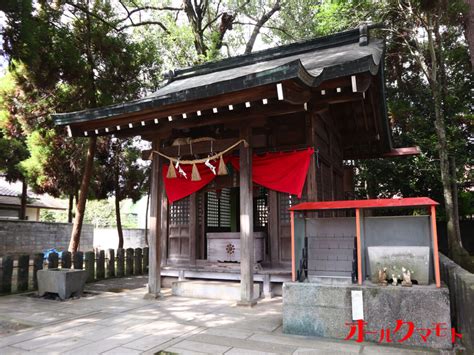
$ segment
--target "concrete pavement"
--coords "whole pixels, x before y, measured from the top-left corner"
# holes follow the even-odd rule
[[[109,280],[87,286],[89,291],[94,292],[86,297],[63,302],[18,295],[0,297],[0,354],[52,353],[65,354],[155,354],[159,353],[198,354],[403,354],[428,354],[427,350],[417,350],[366,343],[361,344],[340,340],[284,335],[281,331],[281,298],[261,300],[254,308],[243,308],[235,306],[233,301],[198,299],[171,296],[169,289],[164,291],[164,298],[157,300],[144,299],[146,278],[136,277],[125,279]]]

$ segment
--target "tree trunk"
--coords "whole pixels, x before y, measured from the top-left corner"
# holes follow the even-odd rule
[[[77,205],[77,209],[72,230],[70,242],[68,250],[71,252],[77,252],[79,245],[82,226],[89,187],[90,180],[92,175],[94,158],[96,147],[96,142],[98,138],[94,137],[89,138],[89,143],[85,167],[84,172],[81,183],[79,198]]]
[[[119,150],[118,148],[116,152],[115,175],[115,204],[116,222],[119,241],[118,246],[119,249],[123,248],[124,243],[123,234],[120,211],[120,194],[119,175],[120,171],[119,170],[119,165],[118,161],[120,157],[119,156]]]
[[[275,13],[281,9],[280,2],[281,1],[277,0],[270,11],[266,13],[265,12],[255,25],[253,30],[251,36],[246,45],[246,48],[244,54],[250,54],[252,51],[256,40],[258,35],[259,34],[261,29],[265,24],[274,14]]]
[[[26,215],[27,195],[27,185],[24,178],[22,180],[22,191],[21,198],[20,217],[19,215],[20,220],[26,220]]]
[[[74,201],[74,194],[70,194],[69,197],[68,214],[68,223],[72,223],[73,219],[73,215]]]
[[[465,29],[465,34],[467,42],[468,42],[470,55],[471,65],[471,70],[474,70],[474,0],[464,0],[467,6],[468,6],[467,13],[465,17],[466,18]]]
[[[202,23],[203,9],[201,5],[196,4],[196,10],[193,6],[191,0],[183,0],[184,11],[186,15],[191,26],[192,31],[194,38],[194,43],[196,51],[198,55],[206,56],[208,49],[204,41],[204,31],[202,28]]]
[[[446,131],[444,112],[442,105],[442,91],[438,76],[438,62],[434,39],[433,40],[432,19],[429,14],[428,19],[427,33],[428,37],[428,44],[431,60],[431,69],[429,75],[430,86],[433,96],[435,115],[435,129],[438,139],[438,149],[440,161],[441,180],[443,187],[443,193],[445,204],[446,215],[449,253],[453,260],[460,264],[463,250],[462,244],[460,236],[457,232],[459,229],[455,226],[460,222],[456,220],[453,194],[453,187],[450,170],[448,147],[448,141]]]

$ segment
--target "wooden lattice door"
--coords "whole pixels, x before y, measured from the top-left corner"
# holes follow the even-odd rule
[[[168,260],[174,262],[189,260],[190,256],[190,252],[189,248],[190,242],[190,198],[186,197],[170,205],[169,214],[169,227]]]

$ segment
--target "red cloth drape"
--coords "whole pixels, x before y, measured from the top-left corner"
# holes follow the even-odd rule
[[[315,150],[309,147],[307,150],[281,153],[267,153],[263,155],[253,155],[252,160],[252,181],[260,185],[276,191],[297,195],[300,199],[306,178],[311,156]],[[235,169],[239,169],[239,157],[232,157],[230,160]]]
[[[211,170],[203,164],[196,164],[201,177],[200,181],[191,181],[192,165],[181,165],[182,170],[187,174],[187,178],[182,177],[177,171],[177,178],[167,178],[166,176],[168,171],[169,165],[163,165],[163,177],[167,196],[170,203],[181,199],[188,196],[202,188],[212,181],[215,177]]]
[[[273,190],[296,195],[301,198],[302,192],[306,178],[311,156],[315,151],[311,148],[306,149],[308,150],[280,153],[267,153],[263,155],[253,155],[252,160],[252,181],[260,185]],[[168,165],[163,165],[163,177],[167,196],[170,203],[186,197],[199,190],[212,181],[216,176],[212,173],[210,169],[203,164],[196,164],[201,177],[200,181],[191,181],[192,165],[180,165],[187,175],[187,179],[183,177],[177,172],[178,177],[170,179],[166,177],[168,169]],[[239,157],[225,158],[226,164],[229,160],[235,169],[239,171]],[[217,166],[217,161],[213,163]]]

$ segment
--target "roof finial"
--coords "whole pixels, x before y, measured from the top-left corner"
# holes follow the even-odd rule
[[[163,74],[163,77],[169,81],[167,82],[171,82],[174,79],[175,75],[175,71],[173,70],[169,70],[168,72]]]
[[[368,26],[366,22],[364,22],[359,25],[360,38],[359,36],[359,46],[367,46],[369,41],[369,37]]]

